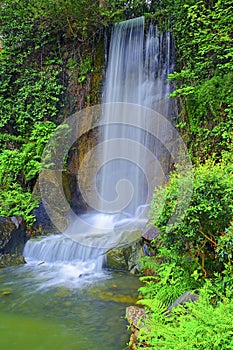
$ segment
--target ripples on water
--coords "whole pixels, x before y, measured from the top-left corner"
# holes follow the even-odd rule
[[[79,267],[74,264],[45,264],[37,265],[33,263],[22,267],[5,269],[0,272],[1,285],[0,290],[0,349],[24,350],[119,350],[124,348],[128,340],[127,324],[124,318],[126,306],[131,305],[135,302],[139,283],[137,278],[126,273],[116,272],[104,270],[98,273],[88,273],[90,266]],[[87,275],[82,273],[87,268]]]

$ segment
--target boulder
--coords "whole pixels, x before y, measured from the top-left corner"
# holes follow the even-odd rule
[[[135,306],[130,306],[126,308],[126,317],[128,321],[131,326],[131,331],[132,333],[130,337],[129,348],[132,350],[137,350],[138,348],[138,339],[139,331],[144,325],[145,320],[146,316],[146,312],[145,309]]]
[[[157,228],[153,226],[149,226],[143,231],[141,236],[143,240],[143,252],[145,256],[153,256],[154,254],[154,249],[155,245],[153,241],[153,240],[157,238],[159,234],[159,232]]]
[[[142,257],[142,245],[140,241],[132,243],[132,244],[125,247],[118,248],[114,248],[108,251],[107,254],[107,267],[112,269],[121,270],[127,270],[134,274],[139,272],[140,271],[140,267],[137,261],[139,259],[138,258]]]
[[[131,329],[139,329],[143,327],[144,326],[144,322],[146,317],[146,313],[145,309],[135,306],[130,306],[126,308],[126,316],[127,320],[130,324],[131,325]]]
[[[26,262],[23,256],[22,255],[10,254],[3,254],[5,255],[0,255],[0,268],[5,267],[10,267],[19,266],[25,264]]]
[[[153,226],[150,226],[146,228],[144,232],[143,230],[142,237],[143,239],[149,242],[150,242],[154,239],[159,235],[159,232],[157,228]]]
[[[32,235],[37,235],[42,233],[46,234],[50,234],[58,232],[56,228],[51,221],[49,216],[43,204],[44,203],[39,203],[38,207],[33,210],[32,214],[35,216],[36,220],[34,224],[33,225],[33,231]]]
[[[0,217],[0,267],[5,267],[16,266],[21,265],[25,263],[25,261],[22,255],[23,250],[26,242],[29,238],[26,233],[26,226],[22,218],[14,216],[8,218],[4,217]]]
[[[20,217],[13,216],[8,218],[4,217],[0,217],[0,255],[7,254],[13,254],[18,255],[16,256],[22,255],[23,250],[26,242],[29,238],[26,233],[26,226],[23,219]]]
[[[197,294],[193,294],[189,291],[187,291],[184,293],[179,297],[169,306],[167,310],[171,310],[179,305],[183,305],[188,302],[193,302],[197,301],[199,296]]]

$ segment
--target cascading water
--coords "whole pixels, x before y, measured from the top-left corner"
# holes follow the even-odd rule
[[[128,125],[128,116],[131,103],[152,109],[166,117],[169,115],[169,106],[168,97],[171,91],[170,83],[165,80],[173,70],[173,62],[171,58],[172,44],[170,33],[159,33],[157,28],[150,25],[145,41],[144,26],[145,28],[144,17],[116,24],[113,30],[110,46],[110,51],[103,96],[103,108],[102,113],[108,122],[104,129],[102,137],[103,146],[101,158],[102,170],[99,175],[100,200],[99,207],[102,212],[115,214],[123,211],[135,218],[140,207],[148,203],[148,180],[145,176],[148,161],[144,157],[144,149],[137,145],[142,145],[156,154],[157,158],[161,156],[155,146],[155,142],[149,137],[144,128],[147,111],[139,108],[135,109],[134,116],[135,125]],[[119,114],[119,124],[116,117],[114,125],[110,123],[112,116]]]
[[[42,239],[30,239],[25,246],[23,253],[26,259],[27,263],[38,267],[37,279],[40,280],[41,288],[47,288],[62,285],[69,286],[70,288],[79,286],[87,283],[95,278],[103,277],[102,271],[105,260],[103,249],[94,249],[90,247],[85,247],[65,236],[60,234],[52,235]],[[80,285],[80,277],[82,277],[82,282]]]
[[[155,178],[157,179],[153,184],[158,186],[164,179],[160,167],[151,167],[151,159],[147,154],[155,156],[159,161],[166,156],[166,152],[161,145],[166,143],[166,130],[158,124],[158,129],[160,133],[160,142],[152,137],[149,132],[145,132],[145,126],[148,122],[146,108],[151,109],[168,118],[170,111],[170,103],[167,97],[171,91],[170,83],[166,79],[173,70],[173,47],[170,33],[161,33],[151,25],[145,36],[145,24],[144,17],[123,22],[115,25],[112,32],[106,76],[103,93],[101,115],[107,122],[102,131],[99,141],[102,145],[99,160],[101,167],[97,175],[97,186],[100,200],[96,204],[95,211],[79,217],[83,220],[71,219],[71,223],[64,235],[56,235],[40,240],[31,240],[26,244],[24,255],[27,261],[38,262],[60,266],[67,266],[66,270],[73,271],[74,276],[99,272],[104,264],[104,251],[125,242],[123,233],[126,225],[133,223],[139,218],[139,226],[133,226],[136,228],[144,226],[146,222],[146,215],[144,211],[148,206],[151,195],[148,183]],[[128,123],[128,115],[133,111],[134,123]],[[150,175],[145,177],[145,168]],[[88,223],[83,226],[80,222]],[[145,149],[150,149],[146,154]],[[115,121],[111,123],[113,116]],[[117,115],[121,116],[118,121]],[[96,228],[100,228],[100,233]]]

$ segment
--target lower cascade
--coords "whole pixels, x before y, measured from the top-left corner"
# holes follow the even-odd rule
[[[62,234],[57,234],[42,238],[30,239],[25,246],[23,254],[27,262],[27,265],[37,267],[37,278],[40,282],[40,289],[47,288],[63,285],[70,288],[75,288],[81,286],[86,283],[92,282],[96,278],[108,276],[102,272],[106,259],[103,249],[83,246],[67,237]]]
[[[52,264],[56,262],[64,263],[77,262],[80,264],[87,262],[91,266],[93,271],[100,271],[104,263],[105,259],[103,252],[103,249],[94,248],[90,247],[85,247],[70,239],[61,234],[56,235],[52,235],[42,239],[29,240],[25,247],[24,251],[24,255],[28,262],[33,262],[50,263]]]

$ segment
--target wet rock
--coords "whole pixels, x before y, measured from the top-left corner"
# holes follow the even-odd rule
[[[68,227],[69,223],[67,216],[70,209],[70,205],[65,195],[64,190],[62,186],[62,170],[43,170],[40,175],[40,189],[34,189],[33,193],[39,197],[43,195],[43,206],[39,206],[38,211],[34,210],[34,214],[36,214],[36,224],[42,226],[42,232],[49,233],[53,233],[45,230],[45,225],[48,217],[49,217],[48,224],[50,219],[52,223],[51,227],[56,224],[56,232],[63,232]],[[43,211],[48,214],[44,217],[45,221],[42,225],[43,215]],[[36,194],[36,190],[41,191]]]
[[[140,241],[139,242],[135,242],[128,246],[114,249],[114,248],[107,252],[107,267],[112,269],[121,270],[127,270],[134,274],[138,273],[140,270],[140,265],[137,260],[138,260],[138,258],[142,257],[142,245]]]
[[[22,255],[23,250],[26,242],[29,238],[26,233],[26,226],[22,218],[14,216],[10,218],[0,217],[0,254],[9,254]]]
[[[26,262],[23,256],[22,255],[10,254],[2,254],[4,255],[0,255],[0,268],[5,267],[10,267],[19,266],[25,264]]]
[[[108,301],[113,301],[113,302],[125,304],[136,303],[136,299],[129,295],[124,295],[116,293],[104,291],[100,293],[99,293],[98,297],[103,300]]]
[[[26,233],[26,226],[23,219],[20,217],[13,216],[8,218],[4,217],[0,217],[0,267],[5,267],[16,266],[21,265],[25,263],[25,261],[22,254],[25,244],[29,237]]]
[[[159,230],[156,227],[152,226],[148,226],[143,232],[141,238],[142,236],[143,244],[143,252],[145,256],[152,256],[155,254],[154,249],[156,245],[153,241],[153,240],[157,238],[159,234]]]
[[[139,331],[144,325],[145,320],[146,316],[146,312],[145,309],[135,306],[130,306],[126,308],[126,317],[128,321],[131,326],[131,330],[132,334],[131,333],[129,345],[130,349],[134,350],[138,349],[137,344],[138,346],[138,339]]]
[[[146,312],[145,309],[135,306],[130,306],[126,308],[126,317],[128,321],[131,325],[131,329],[135,330],[135,328],[138,329],[142,328],[144,325],[145,320],[146,316]]]
[[[6,291],[2,291],[1,294],[3,296],[7,296],[12,294],[12,291],[8,290]]]
[[[32,214],[35,216],[36,220],[34,224],[33,225],[33,231],[32,235],[34,236],[42,233],[46,234],[55,233],[58,231],[51,221],[44,207],[43,203],[40,203],[38,207],[33,210]]]

